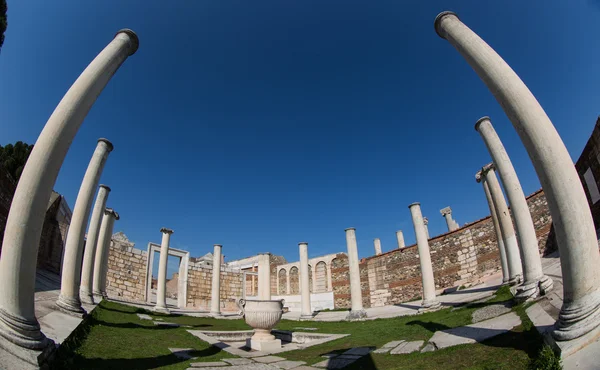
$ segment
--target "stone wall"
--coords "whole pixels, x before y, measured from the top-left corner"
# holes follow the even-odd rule
[[[500,271],[500,264],[496,238],[490,216],[466,225],[460,229],[437,236],[429,240],[436,289],[440,292],[445,289],[462,285],[467,286],[475,284],[485,277]],[[366,308],[395,304],[420,298],[422,294],[421,274],[417,246],[413,245],[402,249],[397,249],[380,255],[362,259],[359,263],[363,304]],[[528,197],[528,202],[538,237],[540,253],[548,253],[555,250],[555,243],[547,242],[551,229],[551,219],[544,194],[541,190]],[[332,274],[335,308],[350,308],[349,275],[347,257],[340,253],[332,262]]]
[[[107,284],[106,288],[108,296],[123,300],[134,301],[145,301],[146,284],[147,252],[134,248],[134,244],[125,240],[120,240],[114,236],[112,237],[108,259]]]
[[[598,119],[591,135],[575,165],[586,194],[587,199],[593,216],[597,234],[600,234],[600,193],[598,189],[600,188],[600,117]]]
[[[190,263],[188,270],[187,307],[202,310],[210,310],[211,300],[212,266],[200,265]],[[243,273],[236,269],[233,269],[221,266],[221,278],[220,301],[222,311],[237,311],[237,302],[243,295]]]

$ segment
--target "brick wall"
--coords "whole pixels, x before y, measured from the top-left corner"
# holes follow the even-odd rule
[[[146,283],[147,251],[143,251],[134,247],[134,243],[118,240],[112,238],[108,258],[107,284],[106,289],[109,296],[125,300],[138,301],[144,301],[145,297]]]
[[[475,284],[484,277],[500,271],[500,263],[495,233],[490,216],[453,231],[437,236],[429,240],[436,289],[441,290],[455,286]],[[362,259],[359,263],[363,304],[366,308],[400,303],[421,297],[421,277],[417,246],[413,245],[400,250],[394,250],[380,255]],[[551,232],[551,221],[545,197],[541,190],[528,197],[528,202],[538,237],[540,253],[548,253],[556,249],[552,241],[548,242],[548,236]],[[334,294],[335,308],[350,307],[350,295],[348,261],[346,256],[338,254],[332,265],[332,279]]]
[[[188,270],[187,307],[197,309],[206,310],[210,310],[211,300],[212,266],[198,265],[190,262]],[[226,311],[233,311],[237,310],[237,302],[243,295],[243,274],[237,270],[229,269],[225,267],[221,267],[221,281],[220,298],[221,310]]]

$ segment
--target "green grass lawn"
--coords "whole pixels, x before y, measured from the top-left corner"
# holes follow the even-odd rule
[[[251,329],[241,320],[223,320],[172,315],[166,316],[112,302],[103,301],[60,348],[55,367],[62,369],[186,369],[190,362],[213,361],[235,356],[210,346],[187,332],[188,328],[174,328],[155,326],[150,320],[140,320],[135,313],[145,313],[164,320],[190,326],[194,329],[217,330],[246,330]],[[435,331],[470,324],[472,311],[491,303],[511,299],[509,289],[501,289],[493,300],[453,310],[449,308],[436,312],[413,316],[357,322],[302,322],[282,320],[276,329],[302,331],[293,328],[302,327],[318,328],[317,333],[344,333],[350,336],[306,349],[282,353],[281,356],[291,360],[300,360],[313,364],[323,360],[321,355],[334,351],[343,351],[352,347],[365,346],[380,347],[391,340],[428,340]],[[542,345],[541,338],[526,316],[522,304],[513,308],[521,317],[523,324],[510,332],[491,339],[483,343],[457,346],[428,353],[415,353],[406,355],[371,354],[348,368],[351,369],[526,369],[531,359],[536,356]],[[170,353],[169,348],[194,348],[199,358],[192,361],[182,361]]]

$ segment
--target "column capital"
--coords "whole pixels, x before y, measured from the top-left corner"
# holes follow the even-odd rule
[[[443,11],[436,16],[434,23],[434,27],[436,32],[440,37],[446,39],[445,34],[440,30],[440,26],[443,19],[448,16],[452,16],[458,19],[459,21],[459,18],[457,14],[451,11]]]
[[[483,117],[482,117],[478,120],[477,121],[474,126],[476,131],[479,131],[480,125],[485,122],[490,122],[491,124],[491,121],[489,116],[485,116]]]
[[[424,225],[428,225],[428,218],[427,217],[423,217],[423,221]]]
[[[483,175],[481,170],[479,170],[475,175],[476,182],[479,183],[482,181],[482,177]]]
[[[420,206],[420,202],[415,202],[411,204],[408,206],[409,209],[413,207],[414,206]]]
[[[357,229],[353,227],[349,227],[351,228],[346,228],[345,231],[352,231],[350,230],[354,231]]]
[[[308,245],[308,243],[306,242],[301,242],[297,244],[300,246],[303,245]]]
[[[175,232],[171,229],[163,227],[163,228],[160,229],[160,232],[163,233],[171,234]]]
[[[100,188],[104,188],[106,191],[110,192],[111,190],[112,189],[108,186],[104,184],[100,184],[99,186]]]
[[[212,246],[222,248],[222,245],[218,244],[215,244]]]
[[[130,56],[134,54],[135,54],[139,47],[139,39],[137,35],[133,30],[126,28],[119,30],[115,35],[115,37],[122,33],[126,34],[130,39],[130,49],[129,54]]]
[[[104,212],[106,215],[110,215],[114,217],[116,219],[114,220],[119,220],[120,218],[119,214],[111,208],[106,208],[104,211]]]
[[[114,148],[113,144],[107,139],[105,138],[99,138],[98,141],[98,143],[102,143],[101,142],[106,144],[108,149],[108,152],[111,152]]]
[[[487,174],[487,172],[492,171],[492,170],[495,171],[495,166],[493,163],[489,163],[489,164],[484,165],[481,170],[481,174],[484,176],[488,175]]]
[[[452,214],[452,212],[451,207],[447,206],[449,207],[446,207],[440,210],[440,212],[442,216],[446,216],[448,214]]]

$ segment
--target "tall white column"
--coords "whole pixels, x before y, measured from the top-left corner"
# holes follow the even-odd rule
[[[441,214],[445,219],[447,226],[449,232],[454,231],[459,228],[457,223],[452,219],[452,211],[450,207],[446,207],[441,210],[440,211]]]
[[[348,253],[348,258],[350,281],[351,303],[351,310],[347,318],[349,320],[355,320],[367,317],[367,313],[363,308],[359,263],[355,228],[349,228],[345,230]]]
[[[222,246],[216,244],[214,245],[213,260],[212,278],[211,295],[211,314],[215,316],[221,316],[220,305],[220,280],[221,264]]]
[[[497,212],[494,205],[489,186],[486,181],[482,181],[481,171],[478,171],[475,176],[477,182],[482,184],[488,205],[496,237],[499,252],[500,256],[501,268],[503,276],[503,285],[508,284],[510,275],[509,270],[506,253],[505,245],[503,237],[499,223]]]
[[[270,253],[262,253],[258,255],[258,300],[271,300],[271,289],[270,285],[271,281],[270,276]]]
[[[79,295],[79,290],[82,267],[82,258],[85,232],[87,227],[89,214],[91,210],[93,198],[97,187],[105,164],[109,154],[113,149],[113,145],[108,140],[101,138],[98,142],[83,179],[76,201],[65,245],[61,278],[61,292],[56,302],[57,306],[63,311],[70,314],[80,316],[86,312],[82,307]],[[92,253],[87,254],[91,257]]]
[[[102,216],[106,207],[107,198],[111,190],[107,185],[100,185],[90,220],[89,228],[85,245],[84,253],[81,276],[80,291],[80,298],[83,303],[92,304],[94,303],[93,294],[93,276],[96,252],[99,241],[98,237],[102,220]]]
[[[493,164],[488,164],[482,168],[481,173],[482,182],[484,182],[484,188],[487,185],[491,195],[498,219],[499,226],[503,237],[507,258],[509,273],[509,284],[514,285],[519,284],[522,280],[522,266],[515,232],[509,210],[496,175]]]
[[[430,236],[428,228],[428,219],[427,217],[423,217],[423,224],[425,232],[426,238],[428,241],[430,238]]]
[[[382,254],[381,242],[379,238],[375,238],[374,240],[374,244],[375,254],[378,255]]]
[[[308,243],[303,242],[299,244],[300,266],[300,282],[301,304],[301,319],[311,319],[313,316],[311,306],[309,286],[309,280],[308,257]],[[313,282],[314,284],[314,277]]]
[[[102,220],[100,228],[94,264],[93,287],[92,291],[95,302],[100,302],[103,298],[107,298],[106,289],[106,277],[108,270],[108,257],[110,249],[111,239],[113,234],[114,222],[120,219],[119,214],[110,208],[106,208],[103,212]]]
[[[523,284],[517,289],[515,298],[522,301],[546,294],[553,286],[553,281],[543,273],[537,238],[533,222],[525,196],[515,170],[501,141],[491,123],[489,117],[484,117],[477,121],[475,128],[481,135],[489,151],[504,187],[515,223],[517,237],[523,268]]]
[[[157,301],[154,310],[159,312],[168,313],[170,312],[167,307],[166,302],[166,289],[167,267],[170,238],[171,234],[175,231],[167,228],[161,228],[162,237],[158,270],[157,285]]]
[[[421,212],[420,203],[417,202],[410,205],[409,206],[413,222],[417,243],[422,278],[423,292],[422,310],[433,310],[439,308],[442,304],[437,300],[435,292],[435,283],[430,254],[430,250],[426,233],[423,217]]]
[[[405,248],[405,243],[403,233],[401,230],[397,230],[399,231],[396,231],[396,236],[397,240],[398,248],[399,249]]]
[[[255,294],[256,288],[255,289],[256,281],[256,275],[252,274],[251,277],[251,295],[254,296]],[[256,270],[256,269],[253,263],[252,268],[252,272],[255,272]],[[259,294],[257,293],[256,293],[257,296]]]
[[[0,335],[15,345],[37,351],[28,351],[20,357],[32,356],[26,362],[37,364],[45,360],[45,353],[40,353],[41,349],[52,348],[53,342],[45,337],[41,332],[34,312],[34,295],[36,268],[36,260],[47,204],[61,166],[71,143],[83,120],[96,98],[125,59],[136,51],[139,43],[136,34],[130,30],[121,30],[108,45],[89,65],[65,95],[49,119],[37,140],[26,164],[14,195],[4,234],[2,255],[0,261]],[[10,353],[19,350],[1,342],[0,346]]]
[[[327,280],[327,290],[328,292],[333,291],[332,286],[332,277],[331,266],[331,262],[330,262],[326,264]]]
[[[438,34],[449,41],[466,59],[497,99],[520,136],[535,168],[545,193],[555,229],[560,256],[563,280],[564,300],[556,327],[553,333],[554,338],[560,341],[574,339],[589,333],[600,325],[600,274],[597,268],[600,264],[600,255],[593,221],[584,190],[570,155],[548,116],[524,83],[500,56],[476,34],[460,21],[454,13],[444,12],[436,17],[435,28]]]

